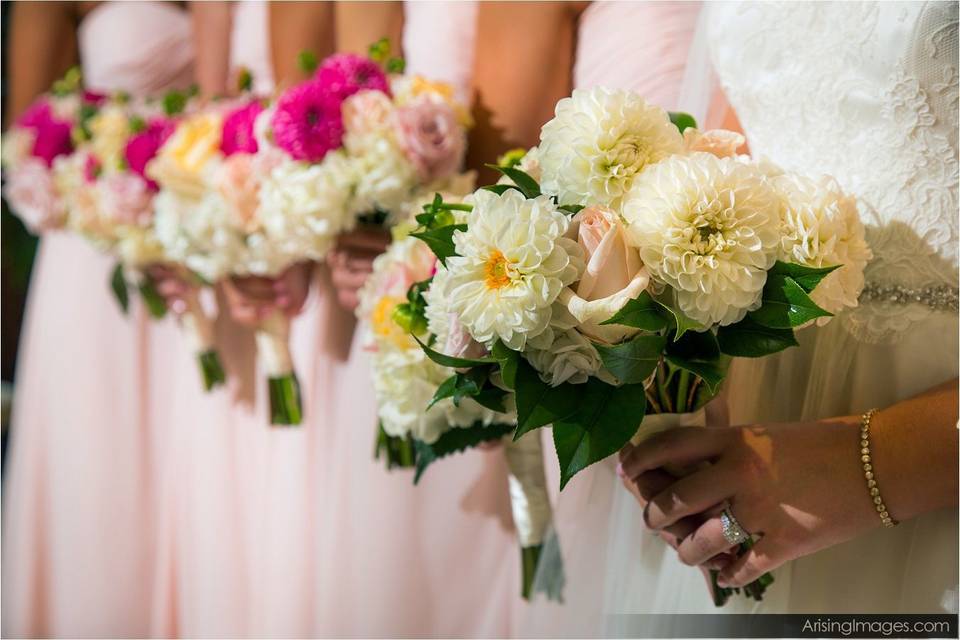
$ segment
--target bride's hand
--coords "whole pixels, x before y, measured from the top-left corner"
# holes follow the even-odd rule
[[[233,277],[223,281],[223,288],[232,317],[241,324],[255,327],[276,309],[289,316],[297,315],[302,309],[308,295],[312,270],[312,263],[300,263],[292,266],[275,278],[256,276]]]
[[[381,229],[369,228],[360,228],[339,236],[336,247],[327,255],[327,263],[331,270],[331,278],[337,293],[338,303],[350,312],[359,305],[359,292],[366,280],[372,272],[374,259],[385,251],[390,241],[389,233]]]
[[[859,455],[859,418],[848,417],[808,424],[779,424],[709,429],[683,428],[666,432],[624,452],[622,466],[625,477],[642,482],[651,473],[666,465],[688,466],[707,461],[711,464],[685,477],[673,480],[651,497],[644,511],[645,522],[653,530],[672,530],[683,535],[677,549],[681,560],[688,565],[724,564],[719,579],[720,586],[743,586],[787,561],[841,543],[881,524],[867,492]],[[717,555],[730,552],[733,547],[723,535],[718,511],[726,503],[743,528],[761,540],[742,557],[728,556],[725,563]],[[690,533],[691,518],[701,519]],[[876,466],[883,471],[883,459]]]

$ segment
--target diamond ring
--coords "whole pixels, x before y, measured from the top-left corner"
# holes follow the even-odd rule
[[[723,535],[727,542],[733,545],[737,545],[751,539],[751,535],[744,529],[733,515],[728,507],[721,512],[720,517]]]

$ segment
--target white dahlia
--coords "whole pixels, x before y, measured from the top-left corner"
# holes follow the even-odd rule
[[[543,191],[557,196],[562,204],[599,205],[616,208],[636,177],[648,167],[685,150],[682,137],[663,109],[648,103],[635,93],[598,87],[590,90],[577,90],[557,104],[554,118],[543,126],[540,139],[539,162],[542,173],[541,183]]]
[[[474,208],[469,217],[468,231],[456,231],[453,238],[458,255],[447,259],[449,306],[477,341],[488,344],[498,338],[513,350],[522,350],[529,340],[535,340],[550,329],[553,304],[563,289],[577,280],[583,268],[582,252],[575,241],[564,237],[570,224],[568,217],[557,208],[547,195],[528,200],[515,190],[510,190],[501,195],[488,191],[478,191],[474,197]]]
[[[781,231],[779,260],[814,267],[843,265],[823,279],[810,295],[819,306],[832,313],[836,313],[847,307],[856,307],[864,284],[864,268],[873,255],[865,240],[864,228],[860,219],[855,199],[844,194],[834,179],[825,176],[818,180],[793,174],[785,174],[772,179],[771,184],[779,198]],[[826,322],[829,318],[821,318],[819,322]]]
[[[735,323],[759,306],[768,270],[777,259],[779,227],[775,195],[763,176],[750,165],[704,153],[695,153],[688,156],[676,156],[651,167],[636,182],[624,201],[623,214],[629,223],[628,234],[632,243],[639,248],[643,262],[654,275],[676,289],[680,309],[691,318],[704,325]]]

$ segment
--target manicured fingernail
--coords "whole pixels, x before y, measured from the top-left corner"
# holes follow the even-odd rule
[[[625,479],[626,475],[623,470],[622,464],[617,463],[616,468],[616,475],[622,479]]]
[[[717,585],[722,588],[728,588],[729,585],[727,581],[724,577],[720,576],[718,576],[717,581]]]
[[[183,314],[186,310],[186,305],[184,301],[180,300],[174,300],[170,305],[173,312],[178,315]]]

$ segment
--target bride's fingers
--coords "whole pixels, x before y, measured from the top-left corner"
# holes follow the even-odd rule
[[[686,427],[675,429],[652,436],[646,441],[632,448],[621,460],[622,467],[627,476],[633,478],[647,471],[668,465],[684,467],[699,461],[716,456],[722,451],[729,438],[729,429],[706,429],[698,427]]]
[[[680,519],[706,511],[719,504],[732,495],[735,488],[722,466],[713,465],[677,480],[650,500],[645,511],[644,518],[648,527],[657,530],[671,525]]]
[[[718,516],[707,520],[698,528],[681,542],[678,548],[678,555],[681,561],[685,564],[693,566],[704,564],[719,554],[726,552],[734,546],[725,539],[721,522]]]
[[[757,579],[766,572],[772,570],[784,562],[787,558],[783,557],[781,552],[776,547],[772,539],[766,538],[756,543],[747,552],[721,571],[718,577],[718,584],[723,587],[742,587]]]

